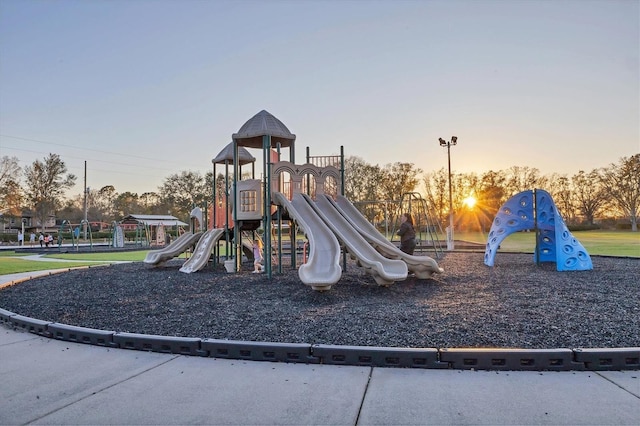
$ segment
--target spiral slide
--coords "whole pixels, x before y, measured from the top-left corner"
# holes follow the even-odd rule
[[[309,241],[310,252],[306,263],[300,266],[298,273],[302,282],[316,290],[327,290],[340,279],[342,272],[340,265],[340,247],[336,237],[301,194],[295,194],[291,202],[281,193],[275,191],[272,195],[273,202],[284,207],[304,233]]]
[[[204,268],[207,264],[209,260],[215,244],[217,243],[224,233],[224,228],[215,228],[205,232],[200,238],[192,255],[183,265],[180,269],[181,272],[188,273],[196,272]]]
[[[386,257],[393,259],[398,259],[402,260],[406,263],[409,270],[414,273],[417,278],[424,279],[431,277],[435,273],[442,273],[443,269],[439,267],[436,261],[428,256],[420,256],[410,255],[403,252],[381,234],[355,207],[346,197],[339,195],[336,201],[325,195],[327,201],[335,206],[335,207],[367,241]]]
[[[166,262],[183,253],[197,242],[203,234],[201,231],[196,233],[186,233],[178,237],[177,239],[167,246],[161,249],[151,251],[145,256],[144,263],[153,265],[154,266],[161,266]]]

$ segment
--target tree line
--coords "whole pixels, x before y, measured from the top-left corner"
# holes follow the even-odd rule
[[[535,188],[544,189],[551,194],[565,221],[571,225],[581,224],[594,225],[596,221],[609,223],[624,222],[637,232],[637,219],[640,202],[640,154],[635,154],[603,167],[570,175],[554,173],[543,176],[538,169],[526,166],[514,166],[507,169],[480,173],[451,173],[453,211],[457,228],[473,230],[488,230],[497,211],[503,203],[518,192]],[[69,173],[63,160],[56,154],[50,154],[43,159],[21,168],[16,157],[0,157],[0,213],[5,217],[21,217],[24,211],[31,212],[37,223],[45,223],[49,214],[78,224],[84,217],[85,199],[88,220],[109,223],[119,220],[129,214],[170,214],[186,222],[194,206],[211,206],[214,181],[212,172],[181,171],[166,177],[156,191],[143,193],[119,192],[112,184],[67,198],[64,193],[75,185],[77,177]],[[371,222],[381,221],[384,216],[392,222],[399,213],[399,203],[404,193],[419,193],[426,200],[435,219],[445,226],[449,215],[449,173],[444,168],[426,173],[412,163],[398,162],[381,166],[368,163],[360,157],[350,156],[345,159],[345,196],[358,206],[367,206],[361,209]],[[225,178],[219,173],[215,180],[217,198],[216,203],[222,202],[225,192]],[[477,201],[474,205],[465,201],[471,197]]]
[[[471,230],[489,230],[494,217],[498,210],[511,196],[526,190],[543,189],[551,194],[564,220],[570,225],[593,225],[597,222],[613,225],[618,222],[626,223],[633,231],[637,231],[637,218],[640,205],[640,153],[603,167],[570,175],[555,173],[544,175],[538,169],[526,166],[513,166],[507,169],[480,173],[451,173],[452,201],[456,227]],[[353,202],[364,202],[368,200],[387,200],[396,204],[403,193],[420,192],[442,225],[446,224],[449,216],[449,173],[445,168],[425,173],[410,163],[397,163],[381,167],[369,164],[359,157],[349,157],[346,163],[345,195]],[[382,213],[373,208],[369,220]],[[469,203],[468,199],[473,199],[475,203]]]

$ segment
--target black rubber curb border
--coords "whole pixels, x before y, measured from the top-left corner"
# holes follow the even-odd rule
[[[80,327],[27,317],[0,308],[0,324],[11,329],[24,331],[48,338],[107,347],[194,356],[243,360],[314,364],[432,369],[535,371],[587,371],[640,370],[640,347],[612,348],[505,349],[501,348],[405,348],[326,345],[317,344],[240,341],[152,335],[119,332]]]

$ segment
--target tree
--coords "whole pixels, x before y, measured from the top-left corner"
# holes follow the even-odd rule
[[[84,218],[84,211],[83,206],[84,200],[82,195],[78,195],[74,198],[65,200],[64,205],[57,212],[56,216],[58,221],[65,220],[69,221],[70,223],[79,224]]]
[[[108,215],[107,210],[111,204],[107,203],[103,204],[101,199],[100,190],[98,190],[87,188],[86,201],[87,199],[87,220],[90,222],[101,222],[106,223],[112,220]],[[80,194],[78,197],[79,202],[84,206],[84,194]],[[84,213],[83,218],[84,220]]]
[[[219,173],[216,177],[215,184],[215,195],[216,199],[214,200],[220,207],[226,201],[227,191],[225,177],[223,173]],[[232,182],[232,178],[229,178],[229,182]]]
[[[169,208],[163,204],[162,200],[158,193],[154,192],[144,192],[139,198],[140,205],[144,208],[140,213],[149,214],[165,214]]]
[[[379,194],[383,200],[393,200],[400,203],[402,195],[406,193],[414,192],[418,184],[419,180],[418,175],[422,173],[422,170],[414,167],[413,163],[405,163],[398,162],[385,165],[381,170],[381,179],[379,183]],[[402,214],[399,210],[395,211],[392,209],[389,213],[389,220],[394,223],[396,215]],[[398,203],[397,208],[401,207]]]
[[[588,224],[593,225],[595,217],[603,207],[607,199],[607,189],[602,184],[601,170],[595,169],[588,173],[588,174],[581,170],[576,175],[572,176],[571,181],[573,187],[573,191],[578,209],[584,217]]]
[[[111,185],[108,185],[103,187],[94,194],[93,200],[97,211],[101,213],[99,219],[102,222],[110,222],[115,220],[115,200],[117,196],[115,187]]]
[[[18,159],[14,157],[3,156],[0,160],[0,214],[7,214],[16,217],[20,217],[22,201],[23,197],[19,182],[21,173],[21,169],[18,164]]]
[[[546,178],[546,186],[564,220],[568,224],[575,223],[576,213],[576,204],[574,200],[574,193],[572,188],[571,181],[567,176],[554,173]]]
[[[373,201],[379,199],[378,188],[379,183],[382,176],[381,170],[379,166],[366,163],[362,158],[355,156],[350,156],[345,159],[345,196],[352,201],[358,202],[361,201]]]
[[[114,219],[119,220],[130,214],[136,214],[142,211],[143,208],[140,203],[138,194],[130,192],[125,192],[116,196],[114,200],[113,207],[115,216]]]
[[[637,221],[638,211],[640,207],[640,153],[627,158],[625,157],[621,158],[617,164],[611,164],[608,168],[604,170],[602,177],[602,183],[606,187],[609,194],[611,204],[616,208],[620,210],[623,215],[628,216],[631,223],[632,232],[637,232]]]
[[[76,176],[67,172],[66,164],[61,159],[59,155],[50,153],[48,157],[45,157],[43,162],[38,160],[23,169],[26,183],[25,193],[26,199],[30,204],[35,213],[37,223],[39,223],[43,230],[48,217],[61,207],[63,200],[65,191],[73,186],[76,180]]]
[[[507,179],[503,171],[494,171],[490,170],[482,175],[480,179],[480,190],[478,194],[479,203],[485,207],[488,214],[494,217],[500,208],[507,200],[506,187],[505,183]]]
[[[454,210],[456,214],[455,226],[461,230],[471,230],[469,231],[484,230],[490,224],[490,220],[486,216],[485,210],[481,203],[478,202],[478,195],[481,190],[481,181],[479,176],[475,173],[466,173],[462,174],[456,174],[453,187],[456,188],[453,199],[454,201]],[[469,205],[467,199],[472,198],[476,200],[475,205]]]
[[[209,200],[212,190],[210,182],[212,178],[208,180],[198,172],[187,171],[183,171],[178,174],[173,174],[166,178],[162,186],[159,187],[159,195],[165,205],[170,208],[173,215],[184,220],[188,219],[190,213],[194,206],[201,206],[205,201]],[[212,175],[211,171],[208,175]]]
[[[419,182],[418,175],[422,173],[421,169],[415,167],[413,163],[405,163],[398,162],[385,165],[381,170],[381,180],[378,184],[380,193],[383,199],[394,200],[400,201],[401,196],[406,193],[414,192]]]
[[[512,196],[521,192],[534,189],[540,186],[543,180],[538,169],[525,166],[512,166],[506,173],[505,192],[508,197]]]
[[[379,193],[379,183],[382,178],[382,172],[379,166],[366,163],[362,158],[355,156],[350,156],[345,159],[345,183],[344,188],[345,196],[354,203],[362,214],[372,223],[376,223],[386,218],[386,200],[382,199]]]
[[[437,214],[441,224],[445,224],[447,222],[448,214],[448,171],[443,168],[435,172],[431,172],[424,175],[423,182],[427,196],[427,203],[435,209],[435,213]]]
[[[21,170],[18,161],[17,157],[12,157],[4,156],[0,158],[0,190],[0,194],[4,194],[4,188],[8,182],[15,181],[19,179]]]

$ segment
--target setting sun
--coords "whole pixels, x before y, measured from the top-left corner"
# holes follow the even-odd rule
[[[471,196],[469,196],[463,200],[464,205],[468,207],[468,208],[472,208],[476,205],[477,201],[475,197]]]

